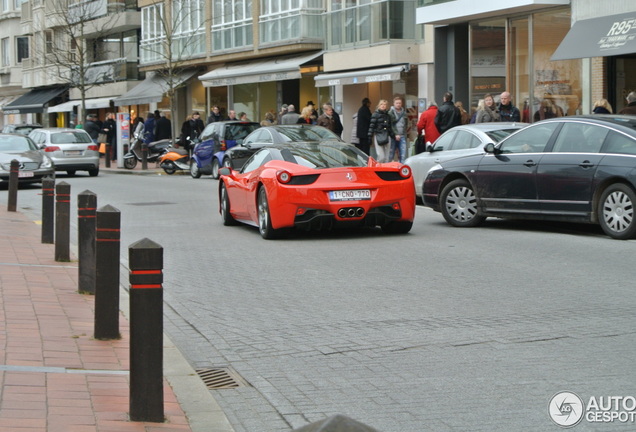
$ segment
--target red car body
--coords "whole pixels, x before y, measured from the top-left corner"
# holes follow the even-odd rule
[[[258,226],[264,238],[272,238],[281,228],[326,229],[338,226],[380,226],[386,232],[404,233],[410,230],[414,218],[415,208],[414,184],[409,166],[397,163],[380,164],[349,144],[331,142],[323,143],[297,143],[264,148],[252,157],[261,157],[265,162],[253,169],[249,159],[241,172],[225,168],[219,186],[220,213],[226,226],[236,221]],[[307,159],[318,163],[333,156],[342,159],[345,163],[325,161],[326,166],[308,166]],[[263,157],[262,152],[269,152],[270,156]],[[265,193],[265,202],[261,195]]]

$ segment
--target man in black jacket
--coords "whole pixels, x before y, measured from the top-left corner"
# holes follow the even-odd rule
[[[443,97],[444,102],[439,108],[434,122],[438,130],[441,134],[450,129],[461,124],[461,114],[458,108],[454,106],[452,93],[446,92]]]
[[[499,111],[500,121],[505,122],[521,122],[521,117],[519,109],[512,104],[511,95],[509,92],[506,91],[500,94],[500,101],[498,109]]]
[[[359,140],[358,148],[368,155],[370,154],[370,141],[367,134],[369,129],[371,117],[372,114],[370,109],[371,103],[370,98],[365,98],[362,100],[362,104],[358,111],[357,116],[356,135]]]
[[[157,110],[155,112],[155,140],[160,141],[158,140],[171,139],[172,137],[172,132],[171,121],[166,117],[161,115],[161,111]]]

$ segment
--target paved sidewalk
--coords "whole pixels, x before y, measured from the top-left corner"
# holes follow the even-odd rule
[[[20,212],[8,212],[4,206],[0,211],[0,432],[137,432],[232,431],[231,426],[199,378],[168,339],[164,337],[164,423],[129,422],[129,324],[124,312],[120,317],[121,340],[101,341],[93,339],[94,323],[94,296],[78,294],[77,289],[77,262],[59,263],[54,261],[54,244],[41,244],[41,228]]]

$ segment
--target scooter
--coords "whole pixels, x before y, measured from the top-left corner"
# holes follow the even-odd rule
[[[132,145],[127,154],[123,156],[124,162],[124,167],[128,169],[133,169],[136,167],[137,163],[142,161],[142,150],[143,138],[137,135]],[[170,147],[172,143],[170,139],[163,140],[151,142],[147,146],[147,162],[156,162],[160,156]]]
[[[164,154],[160,155],[157,161],[167,174],[172,175],[178,170],[182,170],[189,171],[191,162],[192,150],[198,141],[197,139],[190,139],[189,136],[186,140],[186,145],[182,148],[169,147]]]

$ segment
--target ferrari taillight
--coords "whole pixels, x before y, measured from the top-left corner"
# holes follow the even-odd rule
[[[409,166],[405,165],[400,168],[400,175],[404,178],[409,178],[411,175],[411,170]]]
[[[392,204],[392,209],[396,211],[399,211],[400,209],[400,204],[397,202]]]
[[[283,170],[279,170],[276,175],[277,179],[280,183],[286,184],[290,182],[292,178],[292,175],[287,171]]]

